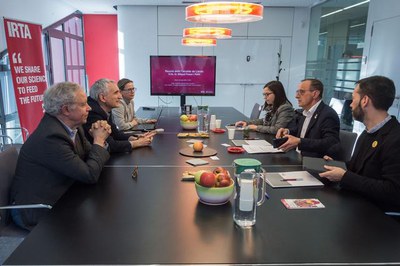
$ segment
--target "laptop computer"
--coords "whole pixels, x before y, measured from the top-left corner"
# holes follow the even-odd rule
[[[156,108],[156,109],[153,114],[152,117],[157,120],[156,123],[146,124],[139,124],[132,128],[131,131],[148,131],[155,130],[157,127],[158,122],[162,112],[162,108]]]

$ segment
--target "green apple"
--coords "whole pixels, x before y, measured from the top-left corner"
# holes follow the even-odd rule
[[[184,114],[180,116],[180,120],[184,122],[185,122],[190,118],[186,115]]]
[[[195,171],[194,176],[195,182],[198,184],[200,184],[200,177],[203,172],[206,172],[206,170],[200,170],[196,172]]]

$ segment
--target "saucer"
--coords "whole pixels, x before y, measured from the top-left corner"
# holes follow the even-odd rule
[[[226,131],[226,130],[221,128],[218,128],[211,130],[215,133],[225,133]]]
[[[243,153],[245,150],[243,148],[239,147],[229,147],[227,148],[228,152],[233,153]]]

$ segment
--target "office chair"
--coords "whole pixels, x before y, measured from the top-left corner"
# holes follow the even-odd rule
[[[6,135],[0,135],[1,142],[0,143],[0,152],[6,149],[7,145],[11,145],[12,147],[13,143],[13,139],[10,136]]]
[[[259,105],[261,104],[255,103],[254,105],[250,116],[250,120],[258,119],[260,115],[262,106]]]
[[[357,138],[357,133],[352,132],[343,130],[340,130],[339,136],[340,140],[340,152],[339,157],[338,159],[346,162],[350,160],[353,150],[355,142]]]
[[[19,205],[9,205],[10,193],[11,186],[15,173],[18,157],[18,152],[16,147],[11,146],[0,153],[0,266],[4,261],[15,249],[22,242],[24,238],[29,232],[16,226],[11,220],[9,210],[15,208],[51,208],[51,206],[41,204]]]

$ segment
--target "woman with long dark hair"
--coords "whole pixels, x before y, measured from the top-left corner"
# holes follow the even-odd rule
[[[247,121],[239,121],[234,124],[237,126],[248,127],[248,129],[256,131],[263,133],[276,134],[279,128],[286,128],[291,121],[294,117],[294,110],[289,100],[287,99],[284,87],[281,82],[277,81],[270,81],[264,86],[263,90],[263,94],[265,102],[264,107],[264,111],[266,111],[266,114],[264,118]]]

